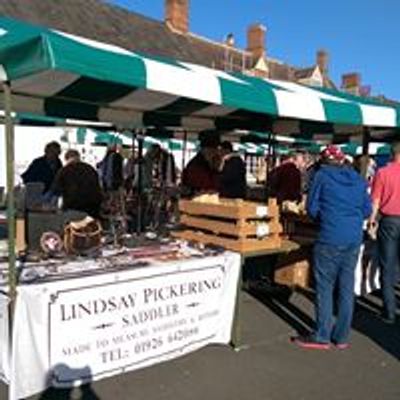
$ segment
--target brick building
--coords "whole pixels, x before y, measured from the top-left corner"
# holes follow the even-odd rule
[[[0,15],[11,17],[65,31],[74,34],[117,45],[135,51],[157,56],[165,56],[222,70],[239,72],[281,80],[295,81],[306,84],[335,88],[328,74],[329,54],[322,49],[317,52],[314,66],[304,68],[299,68],[269,57],[267,45],[267,29],[263,25],[255,24],[248,27],[246,50],[235,47],[233,35],[228,35],[224,42],[218,42],[201,37],[190,31],[190,0],[165,0],[165,21],[155,20],[100,0],[0,0]]]

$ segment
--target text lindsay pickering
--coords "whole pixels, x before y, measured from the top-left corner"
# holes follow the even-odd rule
[[[179,298],[205,294],[212,291],[220,289],[222,284],[222,277],[189,282],[185,282],[158,288],[145,288],[139,293],[136,292],[118,296],[118,294],[103,298],[99,297],[83,302],[78,302],[70,304],[60,303],[60,314],[62,322],[77,320],[100,314],[103,315],[126,310],[133,309],[138,305],[154,305]],[[144,320],[153,319],[159,317],[172,315],[177,313],[176,306],[171,306],[164,309],[156,308],[148,313],[148,315],[139,316],[140,323]],[[129,323],[126,319],[125,323]]]

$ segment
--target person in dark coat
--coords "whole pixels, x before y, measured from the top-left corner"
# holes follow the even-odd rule
[[[97,172],[91,165],[81,161],[79,152],[75,150],[68,150],[65,156],[66,164],[58,173],[51,190],[52,194],[63,197],[63,210],[73,210],[85,212],[95,218],[99,217],[102,199],[102,193]]]
[[[61,151],[61,147],[59,143],[54,141],[47,144],[45,148],[45,154],[41,157],[34,159],[27,169],[21,176],[24,184],[31,183],[43,183],[44,187],[44,192],[42,193],[47,193],[51,187],[55,177],[58,172],[62,167],[62,164],[59,158]]]
[[[276,197],[279,203],[286,201],[294,201],[299,202],[302,198],[302,170],[305,165],[305,161],[304,154],[298,152],[290,155],[277,167],[272,170],[268,179],[269,196]]]
[[[182,193],[186,196],[192,196],[200,193],[209,192],[218,192],[218,166],[220,137],[217,131],[204,131],[200,137],[200,150],[196,155],[188,164],[182,172]]]
[[[124,182],[123,175],[123,159],[122,155],[118,151],[118,146],[114,145],[108,149],[104,158],[98,165],[99,170],[101,178],[101,183],[104,191],[109,192],[118,191],[122,187]]]
[[[231,143],[225,140],[221,145],[221,155],[222,159],[221,166],[221,173],[219,179],[219,196],[227,198],[237,198],[244,199],[246,196],[247,183],[246,185],[246,165],[243,159],[238,154],[233,151],[233,147]]]

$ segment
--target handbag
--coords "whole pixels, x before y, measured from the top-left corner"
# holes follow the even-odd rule
[[[100,222],[90,217],[87,217],[79,221],[74,221],[67,224],[64,229],[64,245],[65,249],[68,254],[83,255],[87,254],[96,250],[101,246],[102,228]]]

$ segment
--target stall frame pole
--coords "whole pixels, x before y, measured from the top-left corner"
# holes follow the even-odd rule
[[[182,160],[181,171],[183,172],[184,169],[186,164],[186,158],[187,148],[188,134],[186,130],[185,129],[183,138],[182,155]]]
[[[14,153],[15,149],[14,144],[14,125],[12,117],[12,102],[10,82],[3,82],[2,84],[4,95],[5,121],[5,130],[6,136],[5,140],[6,150],[7,193],[7,214],[8,236],[8,278],[9,284],[8,325],[8,342],[9,350],[8,352],[9,360],[11,360],[13,350],[13,330],[15,306],[17,295],[17,282],[16,265],[15,242],[15,235],[16,229],[14,185],[15,158]],[[8,387],[8,396],[10,399],[10,384]]]
[[[265,183],[266,195],[267,200],[269,197],[270,190],[269,185],[269,180],[270,174],[274,167],[275,159],[275,155],[274,142],[275,136],[272,130],[271,130],[268,135],[268,151],[267,155],[268,157],[266,165],[266,179]]]
[[[144,209],[143,204],[143,157],[144,135],[143,137],[144,132],[142,132],[137,136],[138,142],[138,198],[137,217],[137,221],[136,232],[137,236],[141,236],[143,229],[143,222],[145,221],[145,217],[143,214]]]
[[[362,144],[362,154],[361,171],[361,175],[365,178],[367,177],[368,167],[368,163],[369,157],[368,159],[369,152],[369,148],[371,135],[370,128],[366,127],[363,129]]]
[[[9,269],[8,273],[9,285],[9,293],[11,309],[12,312],[9,318],[12,318],[14,305],[17,292],[16,260],[15,247],[15,234],[16,230],[15,225],[16,220],[15,215],[14,177],[15,171],[14,167],[15,163],[14,148],[14,126],[12,116],[12,111],[11,88],[9,82],[3,82],[4,99],[5,107],[5,119],[6,141],[7,182],[7,215],[8,237],[8,251]]]

